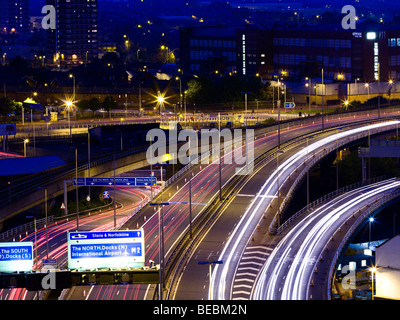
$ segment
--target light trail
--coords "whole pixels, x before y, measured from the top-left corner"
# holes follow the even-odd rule
[[[229,299],[226,292],[228,288],[228,277],[229,271],[235,269],[236,255],[244,250],[243,245],[239,245],[243,240],[249,238],[249,233],[255,229],[255,225],[260,219],[263,213],[271,202],[270,195],[277,195],[277,179],[279,171],[279,179],[286,180],[298,165],[303,163],[306,156],[332,143],[336,143],[336,141],[363,132],[368,132],[368,130],[394,126],[400,122],[397,120],[364,126],[337,133],[313,143],[309,144],[308,148],[304,148],[286,160],[276,169],[272,172],[243,215],[240,221],[236,226],[222,251],[218,260],[224,261],[223,265],[216,265],[213,272],[209,290],[209,300],[225,300]]]
[[[318,208],[304,220],[296,225],[280,242],[274,250],[262,269],[258,280],[255,286],[253,298],[259,300],[265,299],[270,300],[278,299],[283,300],[305,300],[307,296],[307,289],[314,267],[314,263],[320,254],[332,235],[345,220],[361,207],[388,192],[400,187],[400,182],[390,178],[389,180],[360,188],[341,196]],[[280,284],[280,290],[276,290]],[[288,267],[288,261],[291,261]]]

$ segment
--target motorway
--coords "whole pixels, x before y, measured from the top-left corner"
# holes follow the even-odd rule
[[[188,195],[189,191],[189,175],[194,174],[191,182],[192,194],[192,217],[193,221],[199,218],[206,204],[218,193],[219,185],[218,181],[219,166],[214,164],[206,165],[197,165],[189,172],[165,190],[164,200],[171,203],[163,208],[164,227],[165,254],[166,258],[170,255],[182,233],[188,229],[189,225]],[[132,229],[136,229],[138,224],[144,228],[146,248],[146,261],[154,260],[157,264],[160,260],[159,255],[160,242],[159,231],[159,211],[154,212],[153,207],[145,207],[138,216],[122,227]],[[95,286],[90,288],[89,292],[80,298],[87,299],[152,299],[153,287],[146,285],[135,285],[121,292],[120,287],[104,286]],[[240,207],[236,207],[232,215],[223,219],[225,223],[222,229],[213,228],[212,234],[219,233],[215,248],[219,246],[221,250],[215,249],[213,253],[218,257],[224,248],[224,242],[232,230],[237,230],[236,222],[243,221],[243,213],[251,202],[251,197],[240,197],[242,202]],[[281,132],[281,142],[321,129],[321,123],[311,122],[308,124],[293,126]],[[277,132],[262,136],[254,141],[254,151],[255,157],[275,147],[277,143]],[[355,120],[363,121],[374,117],[366,114],[356,118],[352,116],[346,117],[333,121],[326,122],[324,127],[333,126],[339,126]],[[234,163],[230,165],[222,164],[222,184],[225,185],[234,175],[237,165]],[[179,289],[175,299],[198,299],[207,298],[207,290],[199,290],[195,289],[192,295],[180,296],[180,292],[186,292]],[[199,288],[206,287],[208,270],[203,269],[197,273],[189,273],[192,279],[203,281],[203,285],[194,287]],[[245,230],[247,234],[240,238],[243,244],[247,243],[247,237],[254,231],[254,224],[261,218],[259,216],[252,219],[246,219],[252,225],[240,230]],[[276,169],[276,159],[271,159],[267,173],[256,175],[258,182],[265,183],[267,175]],[[242,252],[236,249],[229,251],[229,255],[239,257]],[[264,194],[264,199],[274,194],[274,188]],[[284,153],[282,160],[291,154],[291,152]],[[106,224],[102,230],[106,230],[111,226]],[[299,146],[299,150],[304,149],[304,144]],[[176,182],[184,185],[178,187]],[[214,240],[207,239],[204,243]],[[185,274],[181,280],[184,283]],[[243,189],[243,194],[248,191]],[[256,190],[251,194],[256,194]],[[198,274],[196,278],[193,274]],[[182,182],[185,177],[185,183]]]
[[[260,243],[249,249],[254,252],[245,252],[246,247],[260,220],[273,200],[277,195],[277,163],[275,157],[244,186],[240,190],[238,195],[225,210],[224,215],[212,228],[192,255],[192,261],[188,263],[181,281],[180,287],[176,295],[176,299],[197,299],[224,300],[235,299],[234,292],[236,287],[246,288],[253,287],[244,281],[252,281],[252,268],[257,270],[257,262],[252,265],[246,261],[246,253],[253,257],[254,262],[257,258],[257,253],[261,252],[263,256],[271,254],[272,248],[268,243]],[[279,175],[282,183],[307,159],[307,149],[305,143],[280,156]],[[309,145],[308,152],[313,153],[326,147],[328,143],[336,145],[336,135],[331,136]],[[215,265],[212,277],[211,288],[209,291],[208,269],[201,265],[197,265],[198,260],[222,260],[223,264]],[[350,130],[339,133],[340,138],[355,133],[355,131]],[[243,274],[245,275],[240,284],[234,281]],[[355,129],[357,131],[368,131],[369,128]],[[198,275],[195,279],[190,276],[194,274]],[[200,279],[200,274],[205,274]]]
[[[319,207],[303,219],[288,232],[271,253],[267,261],[261,270],[254,289],[253,299],[262,300],[307,300],[309,296],[308,291],[311,278],[314,274],[316,262],[334,233],[355,213],[369,204],[400,187],[400,182],[395,179],[391,179],[353,190],[342,195]]]

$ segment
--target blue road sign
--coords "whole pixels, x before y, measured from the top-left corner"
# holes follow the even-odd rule
[[[103,199],[109,199],[110,196],[108,191],[104,191],[103,194]]]
[[[33,242],[10,242],[8,243],[0,243],[0,272],[10,272],[23,271],[25,272],[32,271],[33,263]]]
[[[116,186],[124,186],[128,187],[156,185],[157,181],[157,177],[114,177],[98,177],[78,177],[77,180],[74,176],[73,181],[73,185],[84,186],[114,186],[114,182]]]
[[[137,178],[136,179],[136,186],[145,186],[156,185],[156,178],[154,177],[139,177]]]
[[[143,267],[145,260],[144,234],[142,229],[139,230],[86,232],[68,232],[68,267],[72,269],[110,268]]]
[[[286,102],[284,107],[287,108],[294,108],[295,107],[295,103],[293,102]]]
[[[88,232],[90,231],[82,232],[69,232],[69,236],[68,240],[88,240],[111,239],[134,238],[143,238],[143,234],[142,230],[128,230],[124,231],[100,231]]]

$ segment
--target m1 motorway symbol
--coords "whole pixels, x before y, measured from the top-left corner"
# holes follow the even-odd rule
[[[115,182],[115,186],[137,187],[142,186],[151,186],[151,185],[155,186],[157,182],[157,177],[116,177],[114,182],[114,177],[77,177],[79,178],[73,177],[73,185],[84,186],[113,186]]]

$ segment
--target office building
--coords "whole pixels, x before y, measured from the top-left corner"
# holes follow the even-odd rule
[[[48,29],[48,48],[52,53],[54,63],[62,68],[67,67],[71,67],[89,62],[98,55],[98,21],[97,0],[48,0],[47,3],[54,6],[56,10],[56,29]]]
[[[236,72],[245,75],[259,75],[266,79],[280,77],[294,81],[302,81],[306,78],[317,78],[332,82],[367,82],[396,80],[400,78],[400,25],[367,25],[359,24],[356,29],[344,29],[339,26],[326,25],[301,26],[264,29],[255,27],[224,27],[184,28],[181,32],[181,66],[189,73],[211,72],[218,68],[224,73]]]
[[[25,33],[25,34],[29,32],[29,24],[30,20],[29,15],[29,0],[0,0],[0,34],[18,34]]]

